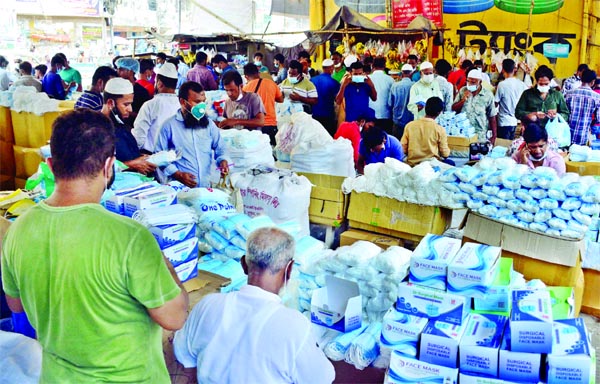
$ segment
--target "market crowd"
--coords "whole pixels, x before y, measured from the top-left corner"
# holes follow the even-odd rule
[[[236,293],[207,296],[187,317],[188,295],[146,228],[105,211],[97,203],[114,178],[113,163],[118,160],[131,170],[165,180],[176,180],[190,187],[207,187],[213,157],[224,175],[230,170],[220,131],[226,129],[262,130],[274,146],[277,129],[276,103],[288,103],[311,115],[334,137],[352,141],[356,170],[362,174],[366,165],[391,157],[415,165],[432,157],[452,164],[446,131],[435,120],[443,112],[465,113],[480,142],[494,143],[497,139],[513,140],[512,158],[530,167],[549,166],[564,174],[565,165],[557,144],[544,127],[559,115],[568,126],[572,144],[587,145],[597,133],[600,99],[595,72],[582,63],[560,88],[550,67],[541,65],[533,74],[532,87],[516,76],[516,62],[506,58],[498,71],[488,72],[483,62],[464,60],[456,70],[444,58],[431,63],[411,54],[398,70],[388,70],[384,57],[344,57],[335,51],[315,69],[307,51],[290,58],[278,53],[270,64],[259,51],[243,69],[234,67],[226,55],[198,52],[189,67],[182,58],[158,54],[155,59],[120,58],[111,66],[97,67],[90,87],[83,91],[81,76],[62,53],[53,56],[49,67],[20,62],[18,78],[10,79],[5,58],[0,56],[0,91],[29,85],[60,101],[82,91],[73,111],[57,118],[51,138],[51,165],[56,181],[55,193],[14,224],[3,242],[2,281],[8,303],[13,312],[27,312],[44,350],[42,382],[169,382],[163,358],[160,327],[177,331],[175,349],[179,362],[196,370],[200,382],[236,382],[242,376],[245,382],[292,382],[331,383],[335,372],[310,335],[310,323],[299,313],[285,308],[277,295],[291,275],[294,247],[292,237],[274,228],[254,232],[241,263],[249,277],[248,285]],[[215,121],[209,118],[206,91],[222,90],[227,94],[222,117]],[[163,168],[148,162],[148,155],[173,148],[182,154],[180,159]]]

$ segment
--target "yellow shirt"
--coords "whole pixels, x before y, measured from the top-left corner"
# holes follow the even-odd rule
[[[406,161],[409,165],[413,166],[427,159],[435,158],[439,159],[448,157],[450,153],[447,140],[447,135],[444,129],[431,118],[423,117],[406,125],[401,141],[403,151],[407,156]]]

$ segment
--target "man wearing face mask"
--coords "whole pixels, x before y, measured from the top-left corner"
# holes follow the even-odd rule
[[[444,98],[438,81],[435,80],[433,66],[430,62],[426,61],[421,63],[420,70],[421,75],[420,79],[411,86],[408,105],[407,108],[413,115],[413,119],[417,120],[425,116],[425,104],[430,97],[434,97]]]
[[[167,62],[157,70],[157,75],[156,82],[158,94],[151,100],[145,103],[140,110],[133,127],[132,133],[136,140],[138,145],[142,151],[149,154],[155,152],[155,145],[158,139],[159,133],[162,126],[167,119],[176,114],[180,106],[175,90],[178,82],[178,73],[174,64]]]
[[[527,126],[523,133],[524,142],[521,146],[518,151],[514,153],[512,157],[517,163],[526,165],[532,169],[542,166],[549,167],[555,169],[558,175],[562,176],[566,171],[565,159],[559,154],[548,148],[548,135],[545,129],[534,123]]]
[[[274,56],[274,66],[277,70],[277,74],[275,78],[274,77],[274,81],[278,84],[282,83],[287,77],[287,69],[285,66],[285,57],[280,53],[279,53]]]
[[[203,88],[199,83],[188,81],[181,86],[178,95],[181,109],[164,123],[161,129],[158,141],[155,147],[155,151],[177,150],[181,152],[181,158],[165,167],[161,170],[165,176],[179,181],[190,188],[197,187],[209,187],[213,154],[222,175],[228,174],[229,170],[228,161],[225,155],[225,147],[218,128],[213,121],[206,116],[206,98]]]
[[[225,101],[224,114],[225,119],[219,123],[219,128],[226,129],[232,128],[239,129],[261,129],[265,123],[265,108],[261,99],[257,93],[243,92],[243,81],[240,74],[236,71],[230,71],[223,75],[222,81],[229,99]]]
[[[182,327],[187,315],[188,297],[169,261],[163,257],[156,241],[147,228],[132,219],[111,213],[98,203],[114,176],[115,132],[110,120],[98,112],[82,109],[61,114],[54,122],[51,139],[52,158],[48,160],[56,181],[56,188],[51,196],[30,209],[10,226],[2,246],[2,282],[9,308],[16,313],[26,312],[43,348],[43,355],[40,382],[101,382],[170,383],[162,349],[162,328],[176,330]]]
[[[278,294],[286,284],[291,274],[295,246],[293,237],[278,228],[262,228],[253,232],[248,239],[246,255],[241,258],[242,268],[248,276],[248,284],[236,292],[211,294],[207,296],[194,307],[183,329],[176,333],[173,344],[176,358],[185,368],[195,368],[198,383],[237,383],[243,376],[243,381],[249,383],[294,383],[329,384],[335,379],[335,372],[331,363],[317,345],[312,335],[310,322],[300,312],[285,307]]]
[[[301,103],[304,111],[308,113],[312,113],[312,106],[317,104],[318,100],[318,93],[315,85],[307,78],[303,74],[303,65],[298,61],[292,60],[289,65],[288,74],[287,78],[280,84],[280,88],[285,98],[290,100],[293,103]]]
[[[345,121],[356,121],[359,116],[366,115],[369,108],[369,99],[373,101],[377,101],[377,91],[373,82],[369,76],[363,74],[363,63],[356,61],[350,65],[351,72],[344,75],[339,91],[336,97],[336,104],[341,105],[345,100]]]
[[[343,64],[343,57],[339,52],[335,51],[331,54],[331,59],[333,62],[333,66],[334,68],[331,77],[339,83],[341,83],[342,79],[346,73],[346,69],[344,65]]]
[[[478,136],[479,142],[484,142],[488,139],[487,134],[488,130],[491,131],[491,136],[490,141],[493,145],[497,136],[497,123],[496,119],[497,111],[493,93],[482,87],[482,75],[480,70],[476,69],[472,69],[467,76],[467,85],[459,90],[452,108],[456,113],[465,112],[471,125],[475,128],[475,132]]]
[[[214,64],[214,70],[220,75],[219,90],[224,90],[223,77],[227,72],[234,71],[238,71],[228,63],[226,58],[220,54],[216,54],[212,60]]]
[[[140,78],[135,82],[144,87],[148,93],[150,97],[153,97],[155,89],[153,81],[152,81],[155,74],[154,70],[155,66],[154,62],[150,59],[140,59]]]
[[[126,165],[131,170],[147,175],[152,175],[156,168],[155,165],[147,161],[147,155],[142,155],[139,150],[137,143],[131,132],[131,128],[124,123],[131,112],[131,107],[133,100],[133,86],[126,80],[119,78],[113,78],[108,81],[104,90],[104,103],[101,112],[112,121],[115,128],[116,144],[115,157]]]
[[[538,124],[542,127],[545,127],[548,121],[556,116],[557,113],[562,115],[565,121],[569,121],[569,111],[564,98],[561,92],[550,88],[550,82],[553,77],[553,72],[549,67],[542,65],[536,71],[534,75],[537,84],[535,87],[525,90],[522,94],[516,106],[515,113],[515,117],[523,122],[524,125],[534,122]]]
[[[263,58],[264,60],[264,55],[260,52],[256,52],[254,55],[254,60],[253,64],[256,66],[259,71],[260,74],[269,73],[269,69],[268,67],[264,65]]]

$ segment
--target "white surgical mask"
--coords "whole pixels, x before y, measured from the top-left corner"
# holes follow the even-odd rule
[[[434,81],[434,75],[432,74],[425,74],[421,77],[424,83],[429,84]]]
[[[478,86],[476,85],[467,85],[467,90],[471,92],[475,92],[478,88]]]
[[[540,93],[548,93],[550,89],[550,86],[548,85],[545,86],[537,85],[537,88]]]
[[[237,97],[236,101],[240,101],[243,97],[243,93],[240,89],[240,92],[238,98]]]
[[[540,161],[544,160],[547,156],[547,152],[548,153],[546,150],[541,158],[535,158],[531,155],[529,155],[529,159],[532,161]]]
[[[279,68],[279,63],[275,62],[274,64],[275,68]]]
[[[214,68],[216,72],[220,74],[221,72],[222,74],[222,69],[218,67],[216,67]]]
[[[254,65],[258,67],[261,67],[262,66],[262,62],[260,61],[254,61]]]
[[[300,80],[296,77],[290,77],[289,80],[291,84],[297,84],[299,81]]]

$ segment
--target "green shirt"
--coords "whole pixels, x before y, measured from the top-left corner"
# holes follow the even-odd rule
[[[335,68],[331,76],[331,77],[339,83],[341,83],[341,81],[343,77],[346,73],[346,70],[343,66],[342,69],[339,71],[335,71]]]
[[[52,207],[42,202],[15,221],[7,233],[3,244],[2,267],[2,282],[7,295],[21,299],[25,310],[43,348],[41,383],[81,383],[100,382],[171,383],[163,356],[161,327],[150,318],[146,308],[156,308],[179,295],[180,291],[167,268],[155,239],[147,229],[133,220],[110,213],[98,204],[85,204],[68,207]]]
[[[59,75],[64,82],[68,84],[72,82],[74,82],[78,84],[82,84],[82,80],[81,75],[79,71],[71,67],[70,68],[59,71]]]
[[[546,112],[550,109],[556,109],[558,113],[562,115],[565,121],[569,121],[570,112],[563,96],[561,92],[551,89],[544,100],[542,99],[541,94],[536,87],[524,90],[517,104],[515,111],[515,117],[520,120],[526,120],[526,115],[532,112]],[[549,119],[545,118],[538,121],[538,122],[544,128]],[[524,122],[525,125],[529,122]]]

